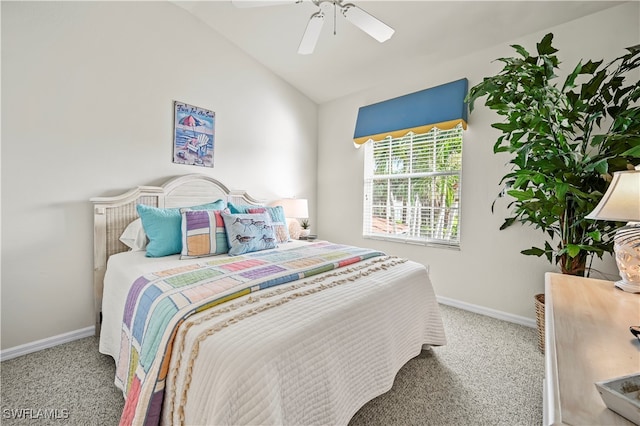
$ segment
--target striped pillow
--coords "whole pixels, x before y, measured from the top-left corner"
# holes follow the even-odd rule
[[[181,209],[182,221],[182,249],[180,259],[189,259],[224,254],[229,251],[224,222],[221,213],[228,212],[228,208],[224,211],[214,210],[204,210],[196,211],[188,209]]]

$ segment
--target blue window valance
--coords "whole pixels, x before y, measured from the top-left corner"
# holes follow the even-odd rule
[[[460,123],[466,130],[467,112],[467,105],[464,101],[467,94],[468,86],[468,79],[464,78],[459,80],[367,106],[360,107],[358,114],[354,136],[354,142],[359,145],[371,140],[378,141],[390,136],[394,138],[403,136],[412,131],[416,133],[425,133],[434,127],[444,130],[451,129]]]

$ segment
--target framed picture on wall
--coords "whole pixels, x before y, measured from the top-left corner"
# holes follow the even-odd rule
[[[177,164],[195,165],[205,167],[213,167],[215,126],[215,112],[202,108],[176,101],[174,101],[174,130],[173,153],[173,162]]]

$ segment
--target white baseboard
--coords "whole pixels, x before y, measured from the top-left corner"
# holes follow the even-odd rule
[[[0,351],[0,361],[4,361],[13,358],[35,352],[69,342],[94,335],[95,333],[95,326],[91,326],[86,328],[73,331],[54,336],[33,342],[17,346]]]
[[[62,334],[0,351],[0,361],[3,361],[69,342],[94,335],[95,333],[95,326],[91,326],[86,328]],[[523,317],[484,307],[441,296],[436,297],[439,303],[502,320],[533,328],[537,327],[535,319]]]
[[[517,324],[533,328],[537,327],[535,319],[515,315],[485,307],[464,302],[458,300],[440,296],[436,296],[437,301],[442,304],[458,308],[464,310],[480,314],[494,318]]]

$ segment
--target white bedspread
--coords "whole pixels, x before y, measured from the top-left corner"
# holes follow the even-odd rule
[[[445,345],[444,330],[435,296],[425,266],[396,258],[375,258],[366,261],[289,284],[245,296],[190,317],[181,325],[174,343],[163,408],[163,424],[204,424],[227,425],[249,424],[334,425],[346,424],[362,405],[391,388],[395,375],[408,360],[419,354],[423,345]],[[116,358],[119,350],[122,315],[129,284],[139,276],[154,269],[165,269],[175,262],[191,262],[174,258],[146,259],[143,252],[113,255],[109,261],[103,299],[103,324],[99,350]]]

